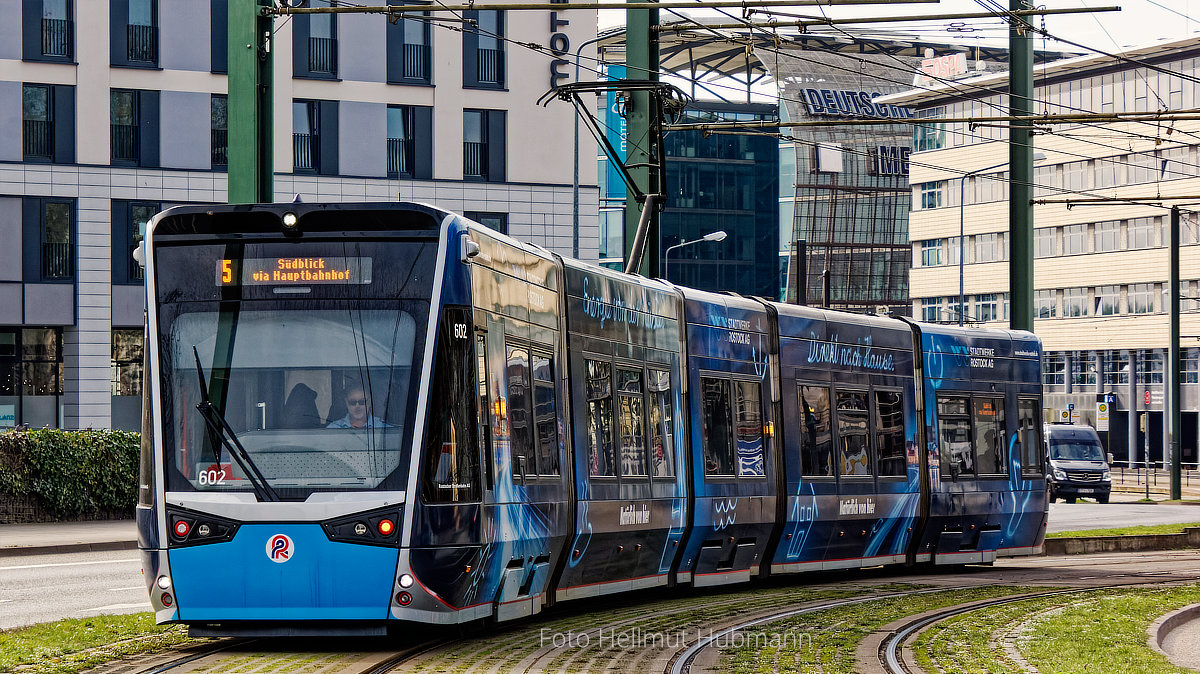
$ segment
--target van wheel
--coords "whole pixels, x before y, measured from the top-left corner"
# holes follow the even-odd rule
[[[1097,502],[1101,504],[1105,504],[1109,503],[1110,494],[1103,494],[1096,497]]]

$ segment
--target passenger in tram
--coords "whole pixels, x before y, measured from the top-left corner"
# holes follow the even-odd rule
[[[391,426],[379,418],[369,414],[371,407],[369,397],[361,386],[352,386],[346,391],[345,400],[347,415],[328,424],[327,428],[338,429],[387,428]]]

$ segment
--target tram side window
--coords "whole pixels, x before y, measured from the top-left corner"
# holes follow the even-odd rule
[[[589,475],[595,477],[615,477],[615,463],[613,451],[612,426],[612,397],[611,364],[604,361],[586,360],[587,373],[585,395],[587,403],[587,421],[588,467]]]
[[[1008,474],[1005,423],[1003,398],[973,398],[972,405],[975,449],[977,470],[979,474],[996,475],[1004,475]]]
[[[840,454],[841,476],[872,476],[872,471],[869,444],[869,410],[867,393],[860,391],[837,391],[837,409],[838,439]]]
[[[1020,452],[1022,474],[1038,476],[1042,474],[1043,469],[1041,428],[1040,417],[1040,402],[1035,399],[1020,399],[1018,403]]]
[[[878,468],[880,476],[907,476],[902,396],[901,392],[875,390],[876,414],[875,438],[878,455]]]
[[[555,390],[553,372],[553,361],[549,355],[533,352],[533,415],[537,448],[538,473],[542,475],[559,475],[559,454]]]
[[[803,476],[830,477],[834,475],[832,430],[830,416],[830,405],[829,388],[822,386],[809,386],[801,385],[799,389],[801,418],[801,456],[802,472]]]
[[[493,488],[493,481],[491,435],[491,420],[490,398],[488,388],[487,347],[486,334],[479,334],[476,338],[476,371],[478,396],[477,400],[478,430],[478,444],[484,456],[483,467],[485,475],[484,479],[488,489]]]
[[[526,476],[536,474],[535,458],[533,454],[531,421],[529,417],[529,391],[530,385],[528,349],[522,346],[516,346],[509,344],[507,348],[506,374],[507,388],[507,407],[510,425],[510,455],[514,478],[524,480]]]
[[[474,341],[456,329],[467,322],[462,312],[446,311],[443,328],[438,335],[437,359],[431,399],[442,403],[431,406],[425,452],[427,463],[424,472],[424,498],[429,502],[440,503],[474,501],[479,499],[479,472],[474,411],[470,393],[476,384],[472,351]]]
[[[647,385],[649,396],[648,418],[650,459],[653,477],[670,477],[674,476],[673,394],[670,383],[670,372],[651,369],[648,373]]]
[[[626,476],[647,476],[646,466],[642,382],[642,372],[618,367],[616,379],[621,447],[621,475]]]
[[[703,450],[706,476],[734,476],[734,460],[732,448],[732,430],[730,381],[721,379],[701,377]]]
[[[736,440],[737,472],[739,476],[761,477],[765,475],[763,453],[763,420],[761,398],[761,382],[734,381],[736,412]]]
[[[942,477],[955,479],[963,475],[971,476],[975,473],[975,455],[971,445],[971,421],[968,409],[968,399],[963,397],[938,396],[937,401],[938,423],[938,437]]]

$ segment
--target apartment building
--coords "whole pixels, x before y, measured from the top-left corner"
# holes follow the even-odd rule
[[[130,259],[150,216],[169,205],[226,201],[228,0],[0,0],[0,222],[0,426],[139,428],[143,308],[142,270]],[[274,62],[274,188],[276,201],[414,200],[432,202],[557,252],[595,260],[598,247],[596,174],[590,161],[581,167],[579,222],[573,222],[572,138],[574,110],[565,102],[539,106],[536,99],[574,70],[564,60],[595,33],[595,11],[532,12],[490,10],[463,13],[473,23],[431,22],[415,16],[392,23],[380,14],[296,15],[276,20],[271,49]],[[519,43],[548,45],[539,52]]]
[[[1043,376],[1047,419],[1073,418],[1108,428],[1105,440],[1118,461],[1144,461],[1147,446],[1152,460],[1163,461],[1163,419],[1170,291],[1181,293],[1182,427],[1181,440],[1185,463],[1196,463],[1200,412],[1200,236],[1196,195],[1200,193],[1200,122],[1091,123],[1040,127],[1035,139],[1034,200],[1104,199],[1092,204],[1045,203],[1034,207],[1035,330],[1044,343]],[[1006,327],[1009,313],[1008,160],[1005,125],[954,123],[917,126],[911,163],[912,207],[909,226],[913,260],[910,282],[913,314],[922,320]],[[1109,56],[1078,57],[1040,66],[1035,71],[1036,113],[1173,111],[1200,107],[1200,87],[1193,75],[1200,64],[1200,39],[1192,38]],[[887,100],[916,110],[920,118],[949,118],[1007,115],[1007,75],[999,74],[941,83],[929,91],[910,91]],[[1180,256],[1182,273],[1179,289],[1169,287],[1169,207],[1176,203],[1183,209]],[[1105,423],[1101,402],[1109,412]]]

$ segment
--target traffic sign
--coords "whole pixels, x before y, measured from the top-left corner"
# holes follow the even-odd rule
[[[1107,402],[1100,402],[1096,404],[1096,430],[1101,431],[1109,431],[1109,424],[1110,404]]]
[[[1110,405],[1114,404],[1116,401],[1116,397],[1114,393],[1104,393],[1104,402]]]
[[[1144,404],[1148,406],[1151,404],[1151,394],[1150,390],[1145,390],[1143,398]]]

